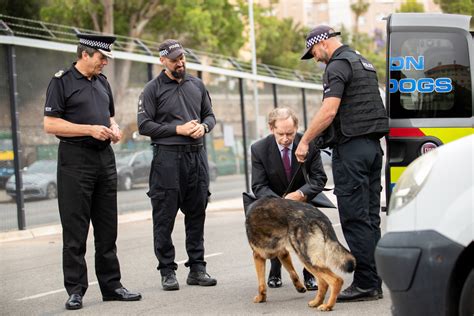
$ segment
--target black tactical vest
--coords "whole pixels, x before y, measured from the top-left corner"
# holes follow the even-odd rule
[[[365,135],[370,135],[379,138],[387,134],[389,130],[388,123],[388,117],[379,92],[376,72],[374,66],[362,56],[347,48],[337,55],[332,57],[329,63],[335,60],[346,60],[351,64],[352,72],[352,80],[346,84],[338,112],[332,124],[329,128],[335,128],[337,134],[343,137],[355,137]],[[327,83],[327,75],[325,72],[324,79]]]

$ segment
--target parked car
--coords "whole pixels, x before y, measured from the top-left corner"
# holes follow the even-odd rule
[[[116,152],[116,163],[118,178],[118,186],[119,190],[128,190],[132,189],[134,185],[139,184],[148,183],[149,175],[151,164],[153,158],[153,154],[151,150],[142,150],[144,151],[132,152]]]
[[[218,171],[217,166],[215,162],[209,160],[208,163],[209,169],[209,173],[210,181],[214,181],[216,180],[218,175]]]
[[[13,160],[4,160],[0,161],[0,189],[5,187],[7,181],[14,173],[14,169]]]
[[[474,315],[474,222],[473,201],[474,197],[473,162],[474,135],[470,135],[432,150],[413,161],[403,173],[397,182],[390,198],[387,221],[387,232],[379,242],[375,254],[378,271],[391,293],[393,315]]]
[[[23,194],[25,199],[34,198],[42,198],[53,199],[57,197],[57,181],[56,177],[57,169],[57,162],[54,160],[38,160],[23,169],[22,177],[23,187]],[[8,180],[6,184],[6,193],[13,198],[16,196],[16,185],[15,176],[13,175]]]

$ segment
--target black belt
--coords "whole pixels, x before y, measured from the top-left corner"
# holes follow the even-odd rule
[[[79,147],[91,149],[96,150],[103,150],[109,146],[110,145],[110,141],[106,141],[99,143],[90,143],[86,141],[77,141],[77,142],[62,140],[61,138],[60,142],[63,143],[73,145]]]
[[[187,145],[169,145],[153,144],[154,147],[159,150],[175,152],[198,152],[202,150],[204,146],[202,144],[192,145],[191,144]]]

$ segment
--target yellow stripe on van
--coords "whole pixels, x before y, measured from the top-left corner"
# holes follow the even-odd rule
[[[390,179],[392,184],[395,184],[398,180],[403,172],[404,172],[407,167],[391,167],[390,170]]]
[[[432,136],[437,138],[441,140],[445,144],[450,142],[472,134],[474,133],[474,128],[449,128],[443,127],[441,128],[418,128],[427,136]]]

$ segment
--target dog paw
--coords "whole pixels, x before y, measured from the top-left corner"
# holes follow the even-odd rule
[[[308,301],[308,306],[313,308],[316,307],[320,306],[322,303],[322,301],[318,300],[313,300],[309,302]]]
[[[255,296],[255,297],[253,301],[255,303],[262,303],[266,301],[266,296],[264,295],[259,295]]]
[[[326,304],[321,304],[323,305],[320,305],[316,308],[320,311],[330,311],[332,310],[332,306],[330,306]]]
[[[305,293],[307,290],[304,286],[302,287],[296,287],[297,292],[301,293]]]

